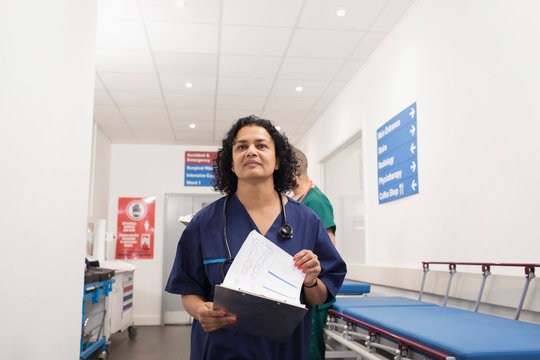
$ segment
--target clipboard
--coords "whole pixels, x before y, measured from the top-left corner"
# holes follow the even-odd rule
[[[214,310],[225,311],[237,317],[237,322],[233,324],[229,324],[225,328],[243,333],[262,337],[281,342],[286,342],[294,331],[302,319],[308,311],[306,307],[279,301],[263,296],[240,290],[237,290],[220,285],[216,285],[214,297]]]

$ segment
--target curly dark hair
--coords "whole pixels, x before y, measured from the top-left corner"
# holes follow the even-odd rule
[[[222,146],[217,153],[216,164],[213,168],[215,179],[213,186],[214,190],[229,195],[237,191],[238,179],[236,175],[232,170],[232,151],[235,139],[240,129],[246,126],[259,126],[264,128],[269,134],[274,142],[275,146],[276,159],[279,164],[279,168],[273,174],[274,186],[277,191],[284,192],[296,188],[297,186],[295,175],[297,173],[299,165],[295,154],[285,135],[280,133],[275,127],[270,120],[263,119],[251,114],[250,116],[238,119],[234,125],[230,128],[222,142]]]

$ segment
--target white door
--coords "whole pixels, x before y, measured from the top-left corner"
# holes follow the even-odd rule
[[[175,257],[178,242],[185,226],[178,220],[180,216],[197,213],[201,209],[207,205],[220,198],[221,194],[216,193],[211,195],[165,194],[165,232],[164,236],[163,289],[165,288]],[[184,309],[181,302],[181,296],[167,293],[164,290],[162,298],[162,325],[167,324],[189,324],[191,320],[189,315]]]

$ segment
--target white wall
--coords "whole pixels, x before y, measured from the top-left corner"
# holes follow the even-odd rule
[[[48,0],[0,1],[0,155],[0,225],[3,245],[0,266],[2,277],[2,291],[0,311],[0,341],[1,357],[7,359],[75,359],[79,357],[82,308],[83,276],[90,167],[94,73],[96,2],[91,0],[70,1]]]
[[[217,151],[217,147],[205,146],[129,145],[121,145],[113,144],[112,149],[108,228],[116,233],[118,205],[118,197],[137,197],[156,196],[154,255],[154,260],[125,260],[139,267],[135,272],[134,297],[134,320],[137,325],[151,325],[160,324],[161,318],[161,298],[163,291],[163,276],[169,276],[163,272],[164,199],[164,194],[171,193],[208,194],[213,193],[210,187],[184,187],[184,167],[185,151]]]
[[[112,145],[110,141],[97,124],[93,125],[93,139],[92,164],[89,207],[89,216],[96,219],[108,219],[109,196],[110,174],[111,157]]]
[[[346,141],[350,135],[363,131],[365,169],[367,265],[420,268],[422,260],[519,262],[538,262],[540,257],[540,228],[538,224],[540,193],[540,169],[537,158],[540,151],[540,123],[538,119],[538,100],[540,96],[540,23],[536,20],[540,10],[540,2],[532,0],[525,1],[483,0],[440,1],[418,0],[410,9],[336,100],[299,144],[310,158],[314,177],[318,175],[317,163]],[[415,101],[418,108],[418,138],[419,194],[381,205],[377,201],[377,180],[376,129]]]

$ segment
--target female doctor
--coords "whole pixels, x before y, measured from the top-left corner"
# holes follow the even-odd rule
[[[286,137],[278,132],[271,122],[252,115],[238,120],[227,133],[218,152],[214,171],[216,178],[215,189],[227,195],[198,212],[184,231],[179,242],[175,260],[166,288],[168,292],[182,295],[183,306],[194,319],[192,327],[190,359],[307,359],[309,354],[311,311],[303,318],[286,344],[251,335],[228,330],[227,325],[236,322],[236,318],[224,312],[213,311],[214,286],[222,283],[227,270],[248,234],[254,229],[291,255],[296,266],[306,274],[300,301],[309,307],[331,301],[339,289],[346,273],[346,265],[332,244],[324,227],[315,213],[305,206],[290,199],[282,194],[296,185],[294,176],[297,170],[297,161]]]

